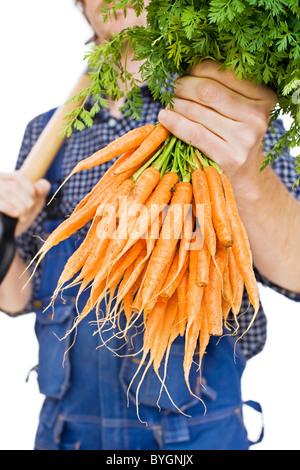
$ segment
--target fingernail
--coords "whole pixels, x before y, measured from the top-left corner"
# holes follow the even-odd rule
[[[51,188],[51,184],[46,180],[45,179],[41,179],[36,183],[38,188],[38,191],[42,193],[42,194],[47,193],[49,192]]]

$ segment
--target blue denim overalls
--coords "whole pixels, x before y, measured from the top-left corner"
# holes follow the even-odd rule
[[[132,335],[124,345],[124,340],[113,339],[104,347],[98,334],[93,334],[95,329],[93,313],[80,323],[75,336],[70,335],[62,339],[71,327],[76,313],[76,287],[64,292],[64,301],[59,298],[55,304],[53,317],[51,308],[43,313],[43,308],[48,305],[64,265],[80,241],[76,234],[51,250],[45,258],[38,300],[41,304],[41,309],[37,311],[36,332],[39,343],[38,381],[41,393],[46,397],[41,413],[35,446],[36,450],[140,450],[247,450],[252,443],[248,440],[242,417],[241,378],[245,364],[242,353],[237,349],[237,358],[234,358],[234,340],[229,337],[211,339],[203,364],[201,377],[196,365],[192,367],[190,378],[192,390],[203,399],[207,408],[206,414],[202,402],[190,394],[185,384],[182,367],[184,347],[184,338],[177,339],[172,347],[168,365],[166,386],[174,402],[187,416],[178,412],[164,391],[161,395],[158,409],[157,402],[162,384],[150,368],[139,392],[139,416],[146,424],[138,420],[134,394],[142,372],[133,383],[127,396],[128,386],[138,366],[140,355],[136,354],[142,343],[142,335],[132,330]],[[63,147],[46,177],[53,181],[60,179],[60,165],[63,154]],[[52,220],[46,223],[44,228],[49,234],[62,220]],[[84,291],[79,301],[79,308],[83,308],[89,293]],[[111,332],[106,332],[103,339],[111,338]],[[260,405],[248,403],[258,409]]]

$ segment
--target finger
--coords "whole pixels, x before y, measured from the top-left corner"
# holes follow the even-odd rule
[[[247,122],[249,111],[250,100],[224,86],[214,80],[189,76],[181,78],[177,83],[175,91],[177,97],[193,101],[212,109],[224,116],[235,121]]]
[[[35,195],[35,191],[33,183],[30,180],[21,170],[18,170],[13,173],[14,180],[15,180],[20,186],[23,190],[25,192],[33,198]]]
[[[211,60],[203,60],[200,64],[189,70],[189,74],[196,77],[207,78],[217,81],[243,96],[257,101],[268,99],[275,107],[277,100],[276,94],[271,89],[264,85],[260,84],[259,85],[249,80],[239,80],[233,70],[221,70],[221,64]]]
[[[34,187],[37,195],[40,196],[45,197],[49,194],[51,187],[51,186],[50,182],[45,179],[40,179],[39,181],[34,184]]]
[[[34,204],[35,196],[34,194],[33,196],[24,189],[21,184],[17,182],[15,178],[9,182],[10,181],[1,182],[0,195],[0,200],[6,203],[15,208],[18,216],[24,212],[31,209]]]
[[[29,227],[39,214],[43,208],[45,204],[45,201],[47,193],[46,194],[44,190],[43,193],[42,193],[36,196],[34,204],[30,210],[22,214],[19,218],[20,223],[26,226],[27,227]],[[44,189],[47,187],[45,185]]]
[[[17,190],[13,188],[11,188],[8,192],[8,196],[15,205],[19,207],[21,212],[23,212],[31,209],[33,206],[35,202],[36,197],[34,191],[32,195],[32,193],[27,191],[22,187],[18,187]]]
[[[19,170],[12,173],[0,173],[0,181],[1,183],[0,190],[2,189],[1,193],[3,194],[3,198],[8,191],[10,191],[22,198],[27,198],[28,195],[31,199],[35,197],[35,190],[33,185],[29,178]]]
[[[204,127],[224,140],[227,141],[229,135],[232,135],[234,122],[226,117],[207,107],[193,101],[176,98],[173,101],[174,105],[173,110],[179,114],[196,123],[202,124]]]
[[[162,125],[166,127],[168,130],[178,138],[202,151],[205,155],[219,163],[218,159],[218,155],[223,155],[226,144],[223,139],[218,136],[202,125],[194,122],[179,114],[171,110],[164,109],[159,114],[158,118]]]
[[[0,213],[2,213],[6,215],[14,218],[18,218],[19,216],[19,209],[9,202],[4,200],[0,200]]]
[[[1,180],[5,181],[13,179],[13,177],[14,173],[8,172],[1,172],[0,175],[0,180]]]

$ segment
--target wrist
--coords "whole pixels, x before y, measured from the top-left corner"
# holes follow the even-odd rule
[[[232,176],[231,181],[237,202],[242,206],[250,206],[259,204],[262,199],[266,197],[266,195],[271,196],[274,189],[274,181],[279,179],[270,166],[261,171],[260,170],[264,157],[263,153],[260,151],[257,157],[247,164],[242,167]]]
[[[31,298],[32,292],[32,284],[30,280],[30,273],[25,271],[26,267],[24,263],[21,259],[18,253],[16,253],[14,260],[7,274],[0,287],[0,309],[10,314],[16,314],[24,310]]]

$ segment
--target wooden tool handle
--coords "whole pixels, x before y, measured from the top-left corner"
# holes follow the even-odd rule
[[[44,129],[28,155],[21,168],[21,171],[25,173],[32,182],[36,182],[45,175],[47,171],[58,152],[64,141],[64,138],[58,136],[59,133],[66,124],[64,118],[67,113],[79,106],[82,102],[78,101],[65,104],[56,109],[52,117]],[[89,86],[89,78],[87,73],[84,73],[79,79],[71,93],[69,98],[71,98]]]

